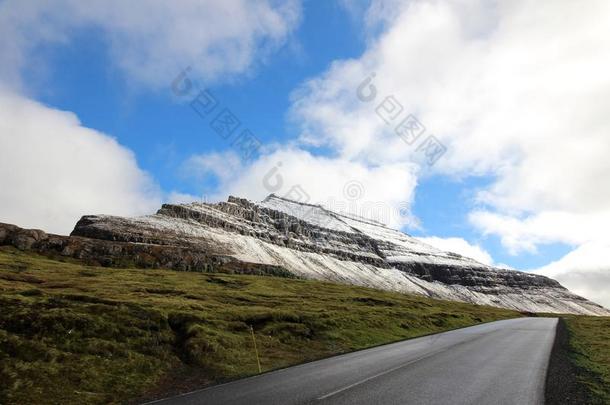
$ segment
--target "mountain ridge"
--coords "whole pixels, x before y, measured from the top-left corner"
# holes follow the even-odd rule
[[[253,274],[268,274],[338,282],[445,299],[533,312],[558,312],[608,316],[610,311],[570,292],[554,280],[543,276],[512,270],[498,269],[457,254],[436,249],[406,234],[373,221],[330,211],[318,205],[306,204],[271,195],[259,203],[236,197],[218,203],[164,204],[156,214],[135,218],[100,215],[84,216],[76,225],[70,237],[51,236],[32,241],[29,247],[39,251],[50,251],[111,266],[130,261],[140,267],[166,267],[178,270],[242,272]],[[0,244],[11,242],[2,233],[0,225]],[[23,231],[12,230],[13,239]]]

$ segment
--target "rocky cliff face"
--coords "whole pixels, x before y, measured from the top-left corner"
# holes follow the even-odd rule
[[[459,255],[438,250],[400,232],[371,221],[330,212],[319,206],[302,204],[271,195],[260,204],[231,196],[228,201],[215,204],[164,205],[155,215],[137,218],[126,218],[107,216],[86,216],[79,221],[70,237],[63,237],[7,226],[0,226],[0,244],[12,244],[21,248],[71,257],[106,266],[136,265],[142,267],[163,267],[189,271],[218,271],[276,275],[316,279],[426,295],[431,297],[497,306],[535,312],[556,312],[590,314],[610,314],[606,309],[571,293],[554,280],[541,276],[522,272],[496,269]]]

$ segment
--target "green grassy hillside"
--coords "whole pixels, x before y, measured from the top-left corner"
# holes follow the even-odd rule
[[[0,248],[0,404],[38,403],[85,404],[117,403],[163,395],[178,389],[189,389],[257,373],[258,369],[250,327],[254,330],[263,371],[403,339],[488,321],[519,316],[516,312],[496,308],[476,306],[329,283],[270,277],[189,273],[159,270],[114,269],[87,267],[74,262],[65,263],[23,253],[11,248]]]
[[[571,316],[566,314],[564,317],[570,333],[570,347],[572,354],[572,360],[580,369],[579,381],[587,387],[593,403],[610,404],[610,317]]]

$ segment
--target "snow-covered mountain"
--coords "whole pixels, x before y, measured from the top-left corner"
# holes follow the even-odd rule
[[[106,266],[136,265],[142,267],[164,267],[190,271],[219,271],[255,274],[267,274],[323,280],[428,296],[436,298],[482,304],[533,312],[552,312],[600,315],[610,315],[610,311],[570,292],[554,280],[538,275],[517,271],[497,269],[456,254],[439,250],[403,233],[370,220],[336,213],[315,205],[304,204],[271,195],[259,203],[233,197],[218,204],[196,203],[180,205],[166,204],[155,215],[133,218],[106,216],[85,216],[79,221],[70,237],[48,235],[40,231],[28,231],[9,225],[0,226],[0,244],[13,244],[21,248],[55,252]]]
[[[115,241],[187,247],[190,253],[202,252],[215,258],[222,266],[236,268],[242,263],[259,271],[285,271],[298,277],[365,286],[394,291],[420,294],[437,298],[497,306],[535,312],[556,312],[590,314],[610,314],[606,309],[571,293],[554,280],[541,276],[522,272],[496,269],[459,255],[439,250],[401,232],[372,221],[329,211],[320,206],[304,204],[271,195],[259,204],[231,196],[227,202],[215,204],[196,203],[185,205],[166,205],[155,215],[132,219],[104,216],[85,216],[76,226],[73,235]],[[196,256],[190,261],[179,258],[171,267],[195,270],[210,265]]]

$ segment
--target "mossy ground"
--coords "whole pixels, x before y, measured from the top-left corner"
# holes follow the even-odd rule
[[[264,371],[403,339],[484,322],[520,316],[516,311],[444,301],[337,284],[272,277],[175,272],[164,270],[116,269],[87,267],[73,261],[61,262],[3,247],[0,251],[0,404],[29,403],[85,404],[118,403],[167,393],[168,388],[187,381],[185,389],[255,374],[258,369],[249,327],[253,327]]]
[[[570,333],[570,343],[572,355],[572,359],[581,371],[578,377],[579,381],[586,386],[594,403],[605,404],[610,404],[610,317],[568,316],[564,316]]]

